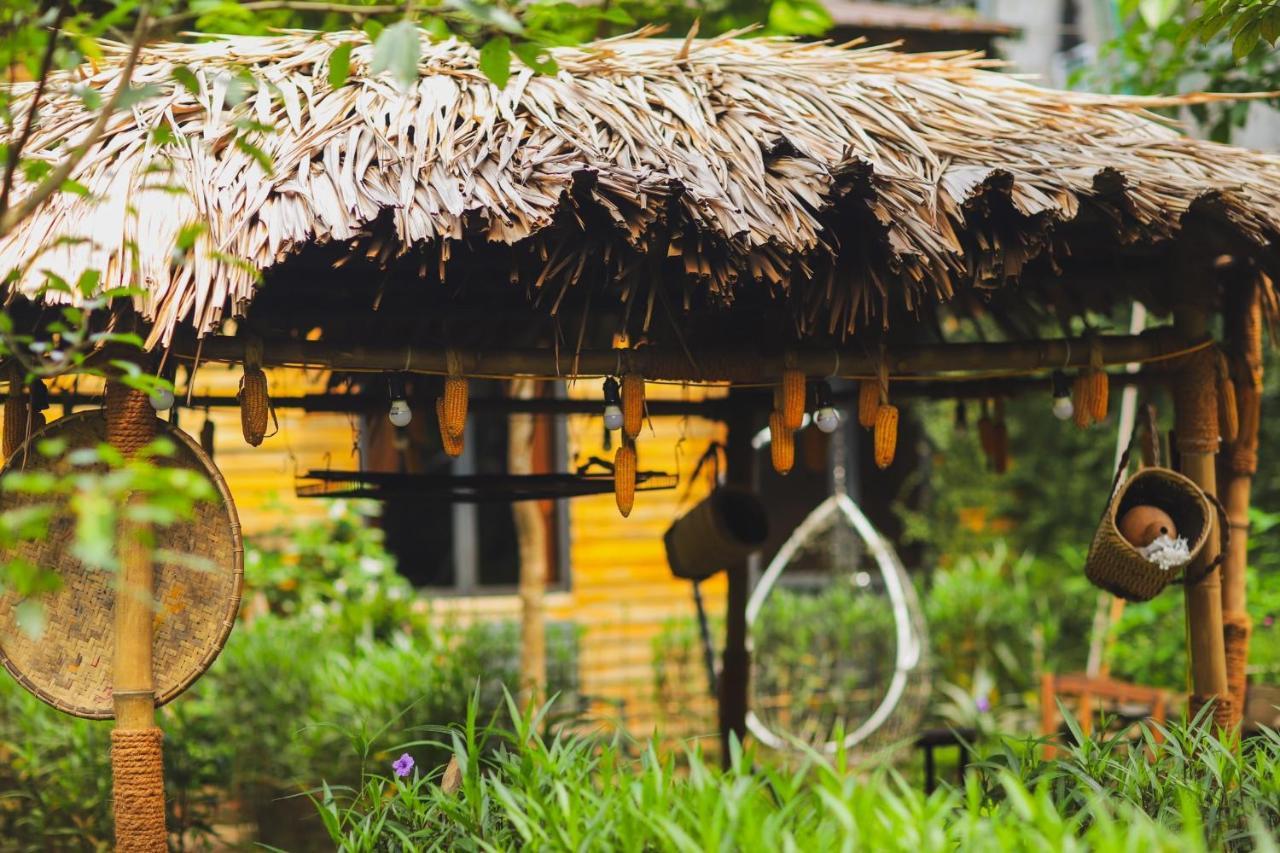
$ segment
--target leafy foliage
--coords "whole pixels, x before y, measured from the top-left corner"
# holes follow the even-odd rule
[[[944,788],[927,797],[891,771],[858,772],[843,754],[830,760],[811,752],[799,768],[768,765],[751,749],[734,748],[731,767],[723,772],[708,765],[696,747],[665,755],[651,742],[634,759],[628,745],[566,735],[547,738],[541,733],[547,709],[519,711],[509,697],[505,724],[483,726],[474,703],[464,724],[431,739],[406,742],[403,750],[449,747],[462,779],[455,794],[438,785],[443,770],[392,778],[381,768],[367,771],[354,788],[323,785],[311,793],[334,846],[343,851],[443,849],[646,850],[954,849],[997,850],[1087,849],[1101,851],[1201,849],[1205,844],[1267,848],[1280,818],[1280,739],[1274,733],[1238,754],[1195,726],[1164,728],[1162,745],[1146,730],[1153,757],[1113,740],[1086,740],[1056,761],[1041,761],[1033,743],[1005,743],[967,774],[963,789]]]

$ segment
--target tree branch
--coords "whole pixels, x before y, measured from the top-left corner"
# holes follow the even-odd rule
[[[58,4],[56,16],[52,23],[41,61],[38,82],[19,137],[9,151],[2,186],[0,190],[0,216],[7,212],[9,199],[15,174],[20,162],[22,151],[29,140],[34,124],[34,120],[41,102],[52,66],[60,27],[68,9],[68,4],[64,0]]]
[[[5,209],[0,217],[0,237],[4,236],[30,215],[55,192],[59,190],[88,151],[104,132],[107,123],[123,95],[130,87],[132,74],[137,62],[148,27],[148,12],[150,3],[146,2],[140,7],[138,20],[133,33],[133,41],[129,55],[121,71],[119,83],[83,140],[21,203],[10,209]]]

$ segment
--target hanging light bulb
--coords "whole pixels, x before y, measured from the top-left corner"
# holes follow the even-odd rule
[[[820,431],[829,434],[834,432],[839,426],[841,420],[839,412],[831,403],[831,389],[826,381],[815,384],[816,409],[813,420]]]
[[[405,427],[412,421],[412,412],[406,399],[404,381],[402,376],[398,374],[390,374],[388,378],[390,405],[388,415],[389,421],[396,427]]]
[[[1052,375],[1052,394],[1053,398],[1052,407],[1053,414],[1060,420],[1066,420],[1072,418],[1074,414],[1074,408],[1071,397],[1071,383],[1066,374],[1060,370],[1055,370]]]
[[[619,383],[613,377],[609,377],[604,380],[603,391],[603,396],[605,404],[603,417],[606,429],[610,431],[620,429],[623,425],[623,414],[621,406]]]
[[[166,386],[162,386],[155,389],[149,396],[149,401],[155,411],[160,412],[167,411],[173,408],[175,401],[175,395],[172,389]]]

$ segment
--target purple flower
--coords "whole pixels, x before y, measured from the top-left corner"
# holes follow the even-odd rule
[[[1263,620],[1264,627],[1271,627],[1275,621],[1275,617],[1271,615],[1267,615]]]
[[[406,777],[412,772],[415,762],[411,755],[404,753],[392,764],[393,771],[397,777]]]
[[[991,704],[987,696],[981,695],[976,698],[975,703],[976,709],[981,713],[985,713],[991,710]]]

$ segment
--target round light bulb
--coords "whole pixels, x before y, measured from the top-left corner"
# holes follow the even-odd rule
[[[1070,396],[1062,396],[1060,397],[1054,397],[1052,407],[1053,414],[1060,420],[1066,420],[1072,418],[1074,411],[1074,407]]]
[[[604,423],[606,428],[610,430],[616,430],[621,428],[623,424],[623,414],[620,406],[613,404],[605,405],[604,412]]]
[[[149,395],[149,401],[155,411],[167,411],[173,407],[175,400],[175,396],[173,391],[167,388],[162,387],[155,390]]]
[[[391,423],[397,427],[405,427],[412,421],[412,412],[406,400],[401,399],[391,400],[388,416]]]
[[[838,427],[840,423],[840,416],[838,410],[830,406],[825,406],[817,410],[814,416],[814,422],[819,430],[824,433],[833,433]]]

